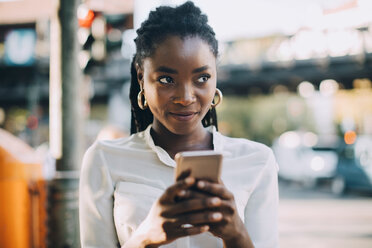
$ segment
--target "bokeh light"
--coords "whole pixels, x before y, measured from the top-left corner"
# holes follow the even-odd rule
[[[344,140],[346,144],[350,145],[355,143],[357,136],[357,135],[355,131],[349,131],[345,132],[344,136]]]
[[[319,156],[314,156],[316,157],[313,157],[311,161],[311,165],[310,165],[313,170],[316,171],[321,171],[325,166],[325,162],[323,158]]]
[[[318,142],[318,136],[315,134],[311,132],[306,132],[304,135],[303,140],[303,144],[308,147],[312,147],[316,145]]]
[[[331,79],[326,79],[328,80],[323,80],[320,84],[319,88],[320,92],[323,96],[331,96],[335,94],[338,91],[339,87],[338,83],[335,80]]]
[[[315,89],[313,84],[307,81],[302,81],[298,86],[297,90],[301,97],[306,98],[307,98],[311,97],[314,93]]]
[[[78,7],[77,11],[77,15],[79,24],[79,26],[84,27],[89,27],[91,26],[94,19],[94,12],[88,9],[86,5],[82,4]]]
[[[283,146],[289,148],[294,148],[298,147],[301,143],[301,140],[299,136],[296,132],[292,131],[290,131],[281,135],[279,139],[279,143]]]

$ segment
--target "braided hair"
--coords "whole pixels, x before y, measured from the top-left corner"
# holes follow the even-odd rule
[[[170,35],[175,35],[183,39],[189,37],[199,37],[208,44],[216,59],[218,55],[218,44],[213,30],[208,24],[208,19],[206,15],[201,13],[201,10],[195,6],[193,2],[189,1],[175,8],[167,6],[158,7],[155,11],[151,11],[147,20],[143,22],[137,32],[138,37],[134,40],[136,45],[136,53],[133,58],[131,65],[131,84],[130,88],[131,114],[131,134],[145,130],[153,120],[153,115],[148,107],[144,110],[138,107],[137,96],[140,91],[140,86],[137,77],[136,64],[141,66],[144,59],[150,57],[154,54],[156,47]],[[202,123],[204,127],[214,125],[217,129],[217,118],[215,108],[211,108],[203,118]]]

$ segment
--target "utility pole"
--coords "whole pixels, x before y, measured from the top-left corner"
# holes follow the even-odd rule
[[[82,147],[82,106],[80,94],[81,94],[81,70],[78,63],[78,56],[79,48],[77,40],[77,31],[78,27],[77,16],[77,8],[80,0],[54,0],[55,7],[55,11],[51,19],[51,44],[50,67],[50,146],[52,155],[56,160],[56,174],[53,180],[49,182],[48,233],[48,247],[58,248],[75,247],[80,247],[78,215],[78,198],[79,170],[81,161]]]

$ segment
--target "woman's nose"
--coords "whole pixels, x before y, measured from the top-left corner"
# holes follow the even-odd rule
[[[193,103],[196,99],[193,87],[186,85],[182,85],[184,86],[179,86],[177,90],[176,89],[176,94],[173,99],[173,102],[177,104],[181,104],[182,105],[187,106]]]

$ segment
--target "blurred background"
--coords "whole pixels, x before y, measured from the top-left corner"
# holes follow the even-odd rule
[[[285,248],[300,247],[319,248],[328,247],[372,247],[372,14],[372,0],[235,0],[225,1],[193,0],[207,14],[220,42],[220,54],[218,66],[218,86],[224,94],[224,102],[217,108],[220,132],[233,137],[243,137],[264,143],[273,149],[279,165],[280,207],[279,221],[281,246]],[[70,172],[79,171],[82,152],[97,139],[110,139],[129,135],[130,119],[129,87],[131,59],[135,51],[134,43],[135,31],[151,10],[161,4],[177,5],[185,1],[107,0],[79,0],[72,13],[76,18],[71,31],[76,39],[76,64],[78,68],[78,84],[74,94],[54,89],[57,75],[63,74],[58,66],[52,65],[61,43],[66,42],[54,31],[57,1],[43,0],[0,0],[0,195],[1,199],[0,210],[0,247],[78,247],[76,175]],[[60,134],[60,126],[69,125],[68,111],[56,101],[63,95],[79,100],[71,103],[79,118],[70,120],[73,130],[76,125],[82,127],[74,141]],[[64,166],[62,157],[77,140],[80,150],[72,166]],[[62,230],[57,236],[50,230]],[[59,18],[62,28],[67,21]],[[63,119],[68,124],[59,124]]]

